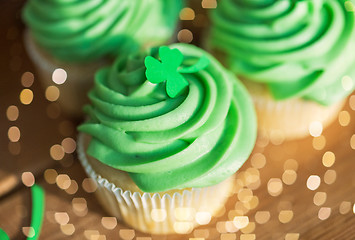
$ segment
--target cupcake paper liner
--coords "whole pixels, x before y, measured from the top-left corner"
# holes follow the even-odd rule
[[[208,224],[212,216],[221,209],[228,198],[233,186],[233,176],[224,181],[216,185],[203,188],[194,188],[182,191],[182,194],[178,192],[171,194],[166,193],[161,196],[159,193],[144,193],[125,191],[101,176],[97,174],[88,161],[85,151],[83,142],[84,134],[79,134],[78,141],[78,157],[86,172],[96,183],[98,187],[95,193],[97,197],[108,213],[116,217],[132,227],[143,232],[157,234],[161,234],[178,233],[183,234],[191,232],[196,225],[203,224]]]
[[[82,115],[82,107],[88,100],[86,95],[93,83],[96,70],[108,63],[108,61],[100,60],[95,62],[83,63],[80,64],[76,63],[66,63],[59,61],[48,54],[36,44],[29,30],[26,30],[24,34],[24,39],[25,47],[29,56],[36,68],[40,81],[45,89],[50,86],[56,85],[60,91],[60,95],[57,101],[61,106],[64,112],[70,116],[79,117]],[[65,70],[67,74],[67,80],[62,84],[57,84],[52,81],[52,75],[54,70],[60,68]]]

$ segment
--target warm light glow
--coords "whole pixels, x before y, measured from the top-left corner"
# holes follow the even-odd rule
[[[233,221],[234,225],[239,229],[241,229],[245,227],[249,224],[249,220],[248,216],[238,216],[234,218]]]
[[[109,230],[113,230],[117,225],[117,221],[116,217],[102,217],[101,222],[101,223],[103,226],[105,228]]]
[[[55,220],[58,224],[63,225],[67,224],[69,221],[69,215],[65,212],[56,212],[54,215]]]
[[[53,145],[50,149],[50,156],[55,160],[59,160],[63,159],[63,158],[65,154],[64,150],[62,146],[58,144]]]
[[[327,207],[324,207],[320,208],[320,209],[318,213],[318,217],[320,220],[324,220],[328,219],[331,213],[331,208]]]
[[[27,88],[31,87],[34,81],[34,75],[30,72],[26,72],[22,74],[21,78],[21,82],[22,86]]]
[[[322,162],[325,167],[330,167],[334,164],[335,160],[335,154],[332,152],[328,151],[324,153],[322,160]]]
[[[152,216],[153,221],[157,222],[161,222],[165,221],[166,217],[167,217],[167,213],[165,209],[152,209],[151,214],[151,218]]]
[[[261,153],[256,153],[252,155],[251,159],[251,163],[254,168],[260,169],[264,167],[266,163],[266,159],[264,155]]]
[[[343,89],[346,91],[351,91],[354,85],[352,78],[349,76],[344,76],[341,81]],[[345,5],[346,7],[346,4]]]
[[[179,42],[188,43],[192,42],[193,38],[193,35],[191,31],[187,29],[183,29],[179,31],[177,37]]]
[[[33,92],[29,89],[23,89],[20,94],[20,100],[22,104],[26,105],[30,104],[33,100]]]
[[[259,224],[264,224],[269,221],[270,217],[271,216],[269,211],[258,211],[257,213],[256,211],[255,217],[255,221]]]
[[[8,131],[8,137],[11,142],[18,142],[21,136],[21,134],[19,128],[15,126],[13,126],[9,128]]]
[[[313,191],[314,190],[316,190],[320,185],[321,180],[319,176],[315,175],[312,175],[308,178],[307,183],[307,188]]]
[[[58,88],[55,86],[51,86],[47,87],[47,88],[45,92],[45,96],[47,100],[53,102],[57,100],[58,100],[59,96],[60,96],[60,92]]]
[[[313,121],[315,122],[311,122],[309,126],[309,131],[311,136],[316,137],[322,136],[321,135],[323,130],[323,126],[321,122],[317,121]]]
[[[336,181],[337,175],[335,170],[327,170],[324,175],[324,182],[329,185],[334,183]]]
[[[339,122],[340,125],[344,127],[349,125],[351,119],[350,115],[348,111],[341,111],[339,114],[338,118]]]
[[[25,186],[29,187],[33,186],[35,182],[35,178],[33,174],[30,172],[23,172],[21,177],[22,181]]]
[[[208,212],[197,212],[195,218],[196,222],[201,225],[205,225],[209,223],[210,223],[212,217],[210,213]]]
[[[52,79],[54,83],[59,84],[63,84],[67,79],[67,74],[65,70],[60,68],[56,69],[55,69],[52,75]]]
[[[67,224],[63,225],[60,225],[60,230],[61,228],[62,233],[69,236],[74,234],[75,230],[75,228],[73,224]]]
[[[16,121],[18,119],[19,115],[19,111],[17,106],[11,105],[7,108],[6,115],[9,121]]]
[[[193,20],[195,17],[195,13],[193,9],[188,7],[184,8],[180,11],[180,19],[183,20]]]
[[[283,185],[281,180],[277,178],[271,178],[268,182],[268,186],[267,184],[269,194],[272,196],[276,196],[280,195],[283,189]]]
[[[313,201],[315,205],[319,206],[323,205],[326,201],[327,197],[327,194],[324,192],[317,192],[314,196]]]
[[[292,220],[293,216],[294,215],[292,210],[282,210],[281,212],[280,210],[279,216],[279,218],[278,216],[280,222],[285,224],[286,223],[290,222]]]

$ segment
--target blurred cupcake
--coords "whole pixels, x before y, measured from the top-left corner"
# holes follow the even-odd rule
[[[81,116],[81,108],[86,100],[86,93],[92,84],[93,75],[98,68],[110,62],[111,57],[131,52],[141,48],[145,48],[164,43],[170,40],[176,28],[179,12],[182,7],[182,0],[129,0],[85,1],[75,0],[71,1],[61,0],[28,0],[23,10],[23,18],[29,29],[25,33],[25,45],[31,59],[37,68],[41,79],[45,87],[53,85],[52,76],[55,69],[61,68],[62,75],[58,82],[66,82],[58,86],[61,94],[59,100],[65,112],[75,116]]]
[[[355,34],[353,1],[336,0],[302,1],[285,0],[281,1],[220,0],[216,10],[211,13],[212,25],[207,45],[225,65],[243,79],[254,100],[258,117],[258,127],[261,132],[269,136],[281,135],[287,139],[303,137],[309,134],[309,126],[322,124],[324,127],[334,120],[344,103],[344,99],[354,90],[355,64]]]
[[[256,120],[252,102],[242,84],[213,57],[199,48],[185,44],[174,44],[170,46],[151,49],[148,53],[119,58],[112,67],[102,69],[96,74],[94,87],[89,94],[91,105],[84,108],[89,117],[79,128],[78,155],[86,171],[98,184],[97,196],[107,211],[134,228],[144,232],[159,234],[178,233],[189,233],[197,224],[207,224],[224,204],[229,196],[233,185],[232,175],[241,167],[252,151],[256,136]]]

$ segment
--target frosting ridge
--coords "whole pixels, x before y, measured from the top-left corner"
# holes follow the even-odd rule
[[[213,57],[197,47],[185,44],[174,44],[169,46],[170,49],[178,49],[184,55],[183,66],[192,66],[203,56],[208,58],[209,64],[203,69],[193,73],[181,73],[189,84],[182,94],[174,98],[168,96],[165,89],[165,83],[153,84],[146,80],[144,60],[147,54],[141,54],[118,59],[112,67],[103,69],[97,73],[95,80],[95,87],[89,94],[92,104],[85,109],[91,119],[80,126],[79,130],[93,136],[87,153],[102,162],[112,167],[128,172],[140,189],[146,192],[158,192],[170,189],[178,189],[190,187],[203,187],[215,184],[227,178],[237,171],[246,160],[253,149],[256,137],[256,119],[251,100],[242,84]],[[147,55],[157,57],[157,51],[153,48]]]
[[[295,97],[300,97],[312,100],[324,105],[329,105],[344,98],[355,89],[355,70],[353,66],[355,62],[355,35],[354,12],[345,7],[347,2],[353,4],[353,1],[335,0],[300,1],[287,0],[283,1],[273,1],[222,0],[211,14],[212,22],[211,35],[208,43],[210,48],[218,50],[226,54],[226,63],[232,71],[250,80],[266,84],[275,99],[280,100]],[[352,80],[352,87],[343,87],[341,79],[345,76],[350,76]]]
[[[46,49],[54,56],[61,60],[72,62],[83,62],[88,61],[109,55],[114,55],[126,51],[134,50],[145,45],[150,45],[154,43],[161,43],[168,40],[172,35],[177,23],[179,12],[184,2],[180,0],[146,0],[142,1],[136,0],[92,0],[88,1],[74,0],[30,0],[26,4],[23,10],[23,19],[29,27],[34,38],[39,45]]]

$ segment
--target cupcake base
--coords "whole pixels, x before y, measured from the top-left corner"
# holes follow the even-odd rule
[[[78,140],[78,156],[86,172],[97,184],[96,196],[107,212],[121,220],[128,225],[140,231],[155,234],[169,234],[173,233],[184,234],[189,233],[198,225],[204,225],[209,223],[212,216],[216,214],[224,205],[231,194],[234,182],[234,177],[231,177],[224,181],[216,185],[203,188],[195,188],[174,190],[170,190],[165,192],[153,193],[142,192],[138,188],[125,172],[115,169],[103,164],[87,155],[85,151],[90,140],[90,137],[84,134],[80,134]]]
[[[263,136],[271,139],[275,138],[287,140],[299,139],[310,135],[312,131],[312,125],[315,123],[319,125],[318,123],[322,124],[323,129],[327,127],[330,123],[334,121],[338,114],[345,104],[345,100],[343,100],[330,106],[323,106],[314,102],[301,99],[302,98],[297,98],[281,101],[275,101],[270,94],[264,85],[253,83],[249,81],[243,81],[249,91],[254,103],[257,114],[258,122],[258,132]]]
[[[63,111],[68,115],[77,118],[83,115],[82,112],[82,106],[88,102],[87,94],[93,83],[95,71],[109,62],[103,60],[95,62],[85,63],[80,64],[76,63],[64,63],[54,58],[36,44],[29,30],[26,30],[24,34],[24,39],[25,47],[30,58],[35,66],[41,82],[44,89],[50,86],[56,85],[60,91],[60,95],[57,101],[61,106]],[[65,82],[61,84],[56,84],[52,79],[53,72],[59,68],[64,69],[67,74],[67,78]]]

